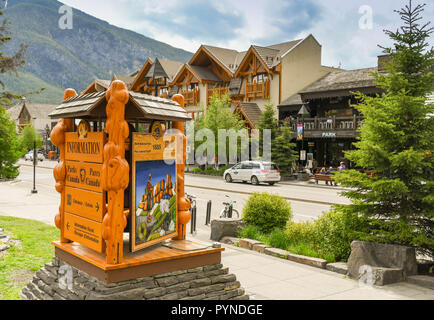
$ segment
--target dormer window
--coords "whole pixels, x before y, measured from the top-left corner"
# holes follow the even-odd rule
[[[268,79],[268,75],[265,73],[261,73],[263,74],[259,74],[253,77],[252,81],[257,83],[261,83],[266,81]]]
[[[160,88],[160,95],[167,94],[168,94],[168,88],[166,87],[162,88]]]

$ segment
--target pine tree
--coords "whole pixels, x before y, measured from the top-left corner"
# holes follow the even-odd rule
[[[428,47],[427,40],[433,31],[428,22],[420,26],[421,15],[425,5],[412,6],[411,0],[405,7],[397,12],[405,24],[395,32],[385,31],[394,42],[394,48],[383,48],[385,53],[390,54],[390,61],[386,64],[386,74],[375,74],[377,84],[387,92],[373,98],[359,93],[360,104],[355,106],[364,117],[359,141],[354,144],[358,149],[346,152],[346,158],[368,172],[362,173],[351,169],[335,176],[336,180],[344,186],[353,189],[343,193],[353,201],[350,206],[338,206],[341,210],[362,217],[366,223],[366,229],[361,236],[365,240],[387,243],[394,243],[413,246],[423,253],[434,257],[434,158],[432,154],[434,147],[433,133],[434,129],[433,104],[426,104],[426,97],[434,89],[434,77],[432,71],[434,67],[434,49]]]
[[[18,167],[14,165],[20,157],[24,154],[21,144],[16,131],[14,122],[10,120],[9,116],[6,112],[5,107],[11,104],[11,100],[19,98],[19,96],[6,90],[4,85],[0,78],[0,86],[3,90],[0,90],[0,178],[14,178],[19,174]],[[24,54],[26,50],[26,46],[22,44],[18,51],[12,56],[4,56],[2,51],[0,53],[0,75],[9,72],[17,73],[17,68],[24,64]],[[7,29],[8,25],[7,19],[4,19],[0,25],[0,47],[12,39],[11,38]],[[0,9],[0,17],[4,14]]]
[[[281,171],[285,174],[291,172],[293,161],[297,159],[298,155],[296,151],[296,144],[290,141],[293,140],[291,128],[287,126],[283,126],[279,128],[274,109],[272,103],[265,104],[265,109],[259,122],[259,144],[260,154],[263,155],[263,147],[271,149],[271,160],[277,164]],[[271,141],[265,141],[265,146],[264,143],[263,134],[264,130],[270,130]],[[271,146],[267,145],[271,142]]]
[[[293,140],[291,128],[286,125],[281,127],[278,135],[275,139],[272,145],[272,161],[276,163],[280,170],[283,175],[290,175],[291,173],[293,162],[298,159],[298,153],[296,150],[296,143],[290,141]]]
[[[4,56],[3,52],[0,52],[0,74],[9,73],[11,72],[18,76],[18,68],[25,64],[24,56],[28,46],[24,44],[21,44],[19,49],[14,55],[10,56]],[[20,96],[5,90],[5,86],[2,80],[0,78],[0,86],[4,89],[0,91],[0,105],[2,106],[11,105],[11,100],[20,98]],[[0,46],[2,46],[11,40],[10,33],[8,30],[9,22],[6,18],[0,23]],[[3,13],[0,7],[0,16],[3,16]]]
[[[275,139],[277,135],[278,122],[276,118],[274,109],[272,103],[265,104],[265,109],[262,114],[258,125],[259,133],[259,151],[261,156],[263,156],[263,150],[264,146],[267,147],[264,149],[272,150],[272,143]],[[264,141],[263,136],[264,130],[270,130],[271,141],[265,141],[265,145],[264,145]]]

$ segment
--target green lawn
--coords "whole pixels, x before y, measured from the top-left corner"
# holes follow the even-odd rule
[[[11,246],[7,253],[0,257],[0,300],[15,300],[20,299],[19,293],[22,289],[32,278],[34,273],[44,266],[46,263],[51,261],[54,255],[54,247],[49,243],[60,238],[60,231],[54,227],[37,221],[11,217],[0,216],[0,227],[4,229],[3,233],[7,234],[13,239],[20,240],[20,244]]]

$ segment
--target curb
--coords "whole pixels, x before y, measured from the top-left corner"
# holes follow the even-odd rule
[[[282,180],[278,182],[278,184],[305,187],[312,188],[316,188],[332,190],[340,190],[345,191],[351,189],[339,187],[334,186],[330,186],[313,184],[308,184],[296,183],[288,181],[284,181]],[[206,174],[190,172],[185,172],[185,175],[188,175],[200,177],[205,177],[219,179],[223,180],[223,178],[221,175],[213,174]]]
[[[303,264],[322,269],[326,269],[328,262],[323,259],[294,254],[288,251],[276,248],[270,247],[256,240],[246,239],[238,239],[238,242],[236,242],[231,238],[231,242],[240,247],[246,249],[273,256],[292,261],[298,263]],[[338,272],[332,269],[328,271]]]
[[[348,275],[348,270],[347,263],[343,262],[328,263],[326,260],[317,258],[294,254],[288,251],[278,248],[274,248],[264,244],[259,241],[245,238],[225,237],[221,239],[223,243],[244,249],[251,250],[260,253],[302,264],[321,269],[323,269],[354,279]],[[414,276],[409,276],[404,282],[428,289],[434,290],[434,277],[425,275],[416,275]]]

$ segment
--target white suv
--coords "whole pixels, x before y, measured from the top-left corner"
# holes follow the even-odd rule
[[[231,168],[226,170],[223,175],[224,180],[229,183],[236,180],[244,182],[250,181],[253,184],[257,185],[262,182],[267,183],[270,185],[273,185],[281,180],[280,171],[276,164],[270,162],[254,161],[246,161],[237,164]]]

